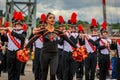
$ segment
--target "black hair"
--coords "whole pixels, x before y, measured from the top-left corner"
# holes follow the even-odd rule
[[[65,24],[65,21],[62,23],[58,21],[58,23],[59,25],[64,24]]]
[[[53,13],[49,12],[48,13],[46,17],[45,22],[47,24],[46,20],[47,20],[50,15],[55,15]]]
[[[85,34],[85,32],[83,31],[78,31],[78,33],[81,33]]]
[[[68,24],[76,25],[76,22],[72,23],[71,24],[70,20],[68,20]]]
[[[55,15],[53,13],[49,12],[48,13],[46,17],[45,21],[48,19],[49,15]]]

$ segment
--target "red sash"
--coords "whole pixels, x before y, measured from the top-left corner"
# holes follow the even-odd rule
[[[101,38],[100,42],[104,45],[105,45],[105,43]],[[109,53],[110,50],[108,46],[106,46],[106,47]]]
[[[96,47],[90,42],[89,42],[87,38],[86,39],[88,42],[90,46],[94,52],[96,51]]]
[[[39,39],[42,43],[43,41],[43,37],[41,36],[40,35]]]
[[[120,46],[120,39],[117,40],[117,41]]]
[[[76,43],[80,46],[81,46],[79,41]]]
[[[20,48],[21,46],[19,42],[17,42],[17,41],[11,34],[11,32],[8,32],[8,34],[10,38],[17,47]]]

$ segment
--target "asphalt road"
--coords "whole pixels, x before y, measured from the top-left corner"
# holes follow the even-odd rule
[[[34,80],[34,76],[32,72],[32,61],[28,61],[25,68],[25,76],[20,76],[20,80]],[[8,78],[7,78],[7,73],[4,73],[2,72],[1,77],[0,77],[0,80],[8,80]],[[106,79],[106,80],[113,80],[113,79]],[[96,77],[95,80],[99,80]],[[49,79],[49,76],[48,76],[48,80],[51,80]],[[76,78],[74,77],[74,80],[76,80]],[[86,80],[83,78],[83,80]],[[49,74],[48,75],[49,75]],[[115,80],[115,79],[114,79]]]

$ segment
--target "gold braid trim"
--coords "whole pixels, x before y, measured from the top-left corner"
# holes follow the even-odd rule
[[[40,31],[38,33],[43,31],[47,29],[42,28],[44,29],[40,29]]]
[[[49,31],[46,31],[43,35],[43,36],[47,34]]]
[[[59,34],[59,32],[55,31],[53,32],[56,33],[58,36]]]
[[[59,36],[66,36],[64,34],[60,34]]]
[[[63,32],[58,29],[55,30],[57,31],[55,31],[58,36],[65,36],[65,34],[63,34]]]

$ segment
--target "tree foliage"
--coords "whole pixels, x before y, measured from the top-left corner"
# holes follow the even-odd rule
[[[78,20],[76,24],[79,25],[77,24],[82,24],[84,28],[85,29],[89,29],[90,25],[91,24],[86,21]],[[111,27],[109,28],[115,29],[119,29],[120,31],[120,23],[116,23],[114,24],[109,24],[107,25]],[[59,24],[57,20],[55,23],[55,28],[58,28],[59,26]],[[40,19],[41,18],[37,18],[36,21],[37,24],[35,25],[38,26]],[[98,28],[100,29],[101,26],[98,22]],[[68,24],[66,22],[66,29],[68,29]]]

